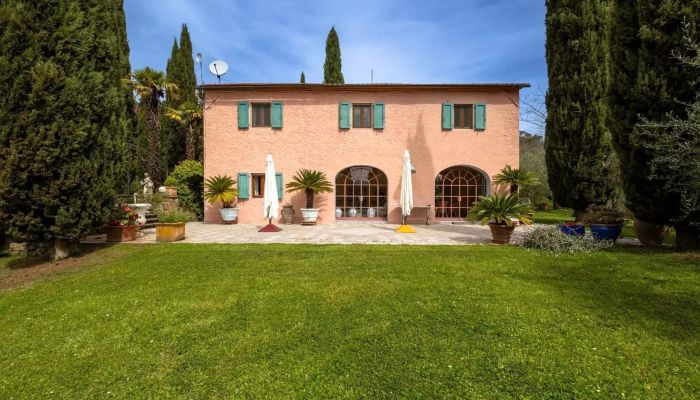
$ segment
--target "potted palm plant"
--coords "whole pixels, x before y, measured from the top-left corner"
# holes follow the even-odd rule
[[[518,221],[523,224],[531,224],[533,212],[530,205],[521,203],[517,194],[500,195],[496,194],[491,196],[481,196],[474,206],[470,209],[469,216],[470,220],[475,221],[479,221],[483,225],[488,223],[492,234],[492,242],[496,244],[509,244],[514,228],[514,221]]]
[[[224,223],[236,223],[238,216],[238,208],[233,207],[239,192],[234,186],[237,181],[226,175],[217,175],[206,180],[204,198],[211,204],[221,203],[220,214]]]
[[[507,164],[499,173],[493,177],[493,182],[497,184],[504,184],[509,185],[511,194],[519,194],[520,187],[529,186],[535,186],[540,184],[539,178],[537,177],[536,173],[523,170],[519,168],[514,168]]]
[[[172,211],[162,212],[157,215],[158,219],[158,223],[156,223],[156,242],[173,242],[185,239],[185,233],[186,223],[193,220],[195,217],[192,213],[180,210],[176,210]]]
[[[587,208],[582,221],[589,226],[592,236],[598,240],[609,240],[615,242],[621,233],[624,222],[624,215],[621,211],[608,207],[600,205],[592,205]]]
[[[300,208],[303,220],[302,224],[315,225],[318,217],[319,209],[313,207],[314,195],[321,193],[328,193],[333,191],[332,185],[327,179],[325,173],[320,171],[305,169],[300,169],[295,174],[291,182],[287,183],[286,188],[288,193],[299,191],[303,191],[306,195],[306,208]]]

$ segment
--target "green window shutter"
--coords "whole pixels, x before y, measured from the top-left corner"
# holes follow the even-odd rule
[[[250,199],[250,174],[246,172],[239,172],[238,175],[237,183],[239,195],[238,196],[239,199]]]
[[[247,129],[249,126],[249,102],[238,102],[238,129]]]
[[[384,129],[384,125],[385,107],[383,102],[378,102],[374,103],[374,119],[373,121],[374,125],[374,129]]]
[[[271,127],[279,129],[282,128],[283,114],[283,107],[282,102],[277,101],[271,103]]]
[[[340,129],[350,129],[350,102],[341,102],[339,105],[339,125]]]
[[[279,172],[276,172],[275,175],[277,187],[278,194],[278,198],[282,200],[283,194],[283,173]]]
[[[442,103],[442,130],[451,130],[453,127],[453,105],[450,103]]]
[[[481,103],[475,105],[475,129],[478,130],[485,130],[486,126],[486,105],[484,104],[479,104]]]

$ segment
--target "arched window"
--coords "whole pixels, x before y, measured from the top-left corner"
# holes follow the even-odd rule
[[[386,219],[387,213],[387,177],[383,172],[376,168],[369,166],[352,166],[341,171],[337,174],[335,182],[336,202],[335,214],[337,219]]]
[[[462,166],[455,166],[446,169],[439,173],[435,180],[435,215],[437,219],[450,220],[461,220],[466,218],[471,205],[487,192],[487,178],[479,171],[473,168]]]

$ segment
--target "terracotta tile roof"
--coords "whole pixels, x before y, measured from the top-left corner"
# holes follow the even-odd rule
[[[382,89],[393,90],[411,89],[412,90],[458,90],[515,88],[520,89],[530,87],[530,83],[449,83],[427,84],[401,83],[362,83],[340,84],[302,83],[222,83],[220,84],[205,84],[200,86],[205,90],[257,90],[261,89],[276,90],[370,90]]]

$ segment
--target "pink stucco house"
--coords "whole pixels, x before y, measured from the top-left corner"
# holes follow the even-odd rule
[[[413,176],[414,203],[413,222],[425,221],[426,213],[431,220],[462,221],[478,196],[501,190],[491,185],[491,177],[506,165],[519,166],[519,91],[529,84],[348,84],[344,85],[300,84],[235,83],[205,85],[204,128],[204,160],[205,178],[226,173],[239,181],[239,223],[263,223],[262,197],[265,156],[271,152],[275,161],[278,188],[282,188],[300,167],[323,171],[334,184],[334,192],[318,196],[315,205],[321,208],[318,223],[331,223],[344,220],[367,220],[400,223],[401,213],[399,208],[400,182],[404,149],[409,149],[416,172]],[[284,193],[280,199],[281,204],[294,204],[297,219],[305,202],[303,193]],[[205,221],[211,223],[220,222],[218,207],[206,204]]]

